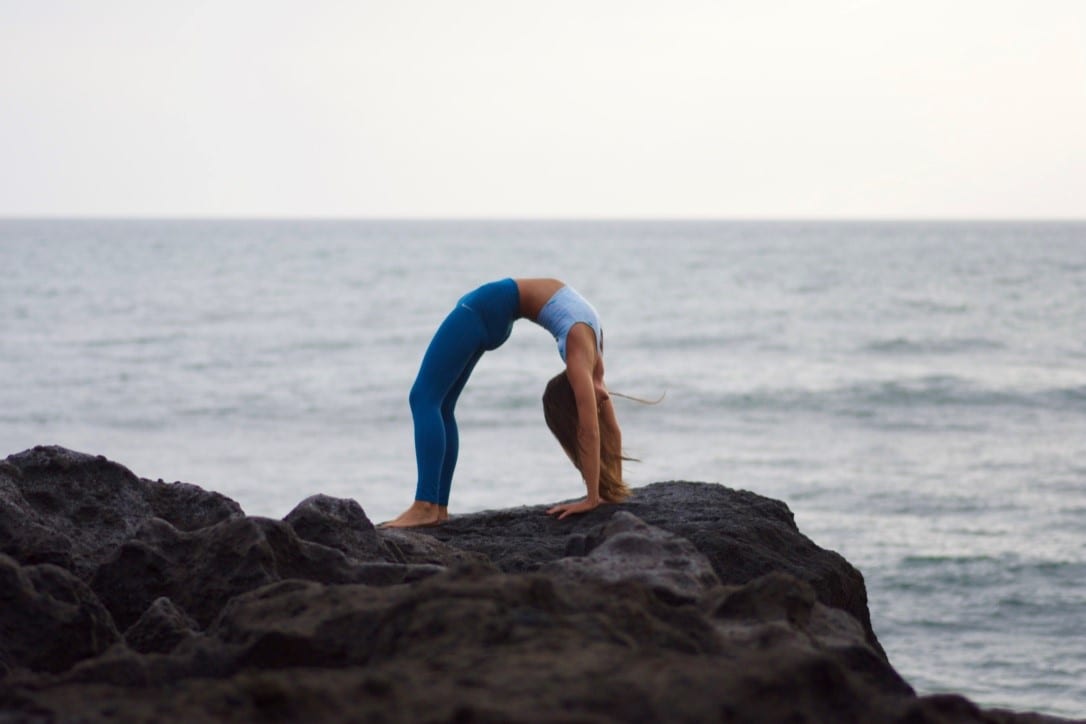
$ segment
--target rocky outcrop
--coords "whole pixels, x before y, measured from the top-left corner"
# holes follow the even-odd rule
[[[55,447],[39,447],[8,457],[0,466],[0,551],[24,562],[54,563],[86,578],[149,519],[159,519],[182,531],[198,530],[222,521],[243,518],[244,514],[237,503],[219,494],[205,491],[194,485],[139,479],[127,469],[102,457],[82,454]]]
[[[169,653],[181,643],[198,636],[199,625],[167,597],[160,597],[153,602],[124,634],[125,644],[134,651],[140,653]]]
[[[52,564],[22,566],[8,556],[0,555],[0,666],[6,669],[21,668],[47,672],[62,672],[82,660],[102,653],[119,640],[120,636],[109,613],[84,583],[67,571]]]
[[[544,514],[547,506],[532,506],[458,516],[430,533],[437,539],[461,549],[481,553],[507,572],[535,571],[546,564],[562,558],[586,554],[602,526],[619,510],[686,540],[706,557],[722,584],[742,584],[773,572],[786,572],[812,586],[821,603],[847,611],[863,625],[868,644],[881,654],[882,650],[872,629],[862,574],[837,553],[820,548],[798,530],[791,512],[783,502],[713,484],[689,482],[664,482],[638,489],[632,498],[620,506],[606,505],[585,514],[554,522]]]
[[[235,720],[337,721],[594,721],[1027,722],[1045,718],[981,710],[961,696],[918,697],[889,664],[871,629],[862,577],[846,560],[801,536],[785,504],[715,485],[663,482],[637,491],[630,501],[557,522],[534,506],[460,516],[437,528],[412,531],[376,530],[356,502],[317,495],[303,501],[281,521],[245,516],[234,502],[190,485],[140,479],[114,462],[57,448],[35,448],[0,465],[0,721],[202,721]]]
[[[568,555],[543,566],[540,570],[557,578],[566,578],[579,582],[595,581],[606,582],[636,582],[664,600],[674,603],[695,603],[710,590],[721,584],[709,560],[687,540],[647,524],[626,511],[617,511],[591,537],[572,539],[567,547]]]
[[[207,626],[233,597],[279,580],[295,578],[336,583],[363,583],[385,585],[408,582],[439,572],[440,567],[360,560],[345,555],[341,550],[302,540],[288,523],[263,518],[249,517],[225,521],[190,533],[180,531],[161,519],[150,519],[99,566],[89,583],[122,629],[132,625],[155,600],[165,595],[203,626]]]

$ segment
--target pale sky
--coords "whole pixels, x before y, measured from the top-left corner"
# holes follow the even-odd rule
[[[986,218],[1086,218],[1086,0],[657,0],[400,0],[360,2],[245,0],[0,0],[0,215],[447,217]]]

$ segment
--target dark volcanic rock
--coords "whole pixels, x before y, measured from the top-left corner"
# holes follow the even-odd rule
[[[109,614],[87,586],[64,569],[48,564],[23,567],[8,556],[0,555],[0,664],[9,669],[19,667],[37,671],[55,672],[64,671],[82,659],[100,654],[121,638]]]
[[[775,571],[785,572],[811,585],[821,602],[849,613],[862,623],[872,645],[881,651],[871,626],[866,590],[862,574],[838,553],[821,548],[800,532],[787,505],[751,492],[703,483],[671,482],[654,484],[642,489],[626,509],[648,523],[661,527],[687,539],[709,558],[717,574],[724,584],[742,584]]]
[[[450,567],[465,565],[474,566],[484,566],[497,569],[483,553],[459,549],[418,531],[409,529],[383,529],[378,531],[389,554],[394,560],[405,563],[428,564]]]
[[[315,495],[301,501],[283,520],[290,525],[301,539],[337,549],[349,556],[363,561],[370,560],[385,561],[389,555],[374,526],[365,514],[361,506],[355,500],[339,499],[324,495]]]
[[[361,506],[354,500],[336,498],[324,495],[313,495],[300,503],[283,519],[302,540],[333,548],[356,560],[408,564],[436,565],[445,567],[460,565],[489,565],[489,560],[484,555],[461,550],[413,530],[384,529],[379,531],[366,516]]]
[[[668,603],[638,583],[563,582],[546,575],[463,570],[432,577],[410,586],[378,587],[283,581],[233,598],[202,641],[181,645],[171,657],[141,657],[114,651],[45,686],[22,689],[11,700],[20,708],[41,710],[62,719],[387,721],[812,722],[997,722],[962,697],[919,698],[867,644],[861,626],[844,613],[819,604],[810,585],[783,573],[739,587],[716,587],[700,606]],[[755,603],[767,592],[774,603]]]
[[[83,454],[57,447],[40,446],[7,458],[0,468],[0,550],[23,563],[50,562],[68,568],[85,579],[149,518],[161,518],[181,530],[193,530],[224,520],[240,518],[244,515],[237,503],[225,497],[188,484],[155,482],[138,478],[126,468],[103,457]]]
[[[97,570],[90,582],[120,627],[133,625],[153,601],[165,595],[202,626],[208,625],[232,597],[288,577],[337,583],[368,583],[374,585],[389,585],[414,580],[437,572],[440,568],[379,562],[362,564],[349,558],[339,550],[301,540],[285,522],[248,516],[191,532],[180,531],[161,519],[150,519]]]
[[[845,560],[800,535],[785,504],[715,485],[664,482],[637,491],[630,501],[557,522],[537,506],[459,516],[438,529],[376,531],[357,502],[317,495],[304,500],[282,521],[244,516],[234,502],[189,485],[148,482],[109,461],[56,448],[37,448],[0,462],[0,544],[11,557],[0,555],[0,721],[122,721],[777,722],[1042,722],[1056,719],[980,709],[958,696],[918,697],[891,667],[870,628],[863,579]]]
[[[125,643],[133,650],[142,653],[168,653],[179,644],[196,636],[199,630],[198,624],[168,598],[160,597],[153,602],[141,616],[124,634]]]
[[[531,571],[567,555],[568,540],[578,540],[620,510],[690,541],[710,562],[719,579],[726,584],[742,584],[774,571],[783,571],[811,584],[821,602],[846,611],[861,621],[873,649],[882,652],[871,625],[865,585],[861,573],[837,553],[820,548],[799,531],[786,504],[751,493],[705,483],[669,482],[653,484],[633,491],[631,498],[621,505],[605,505],[586,514],[559,521],[544,514],[548,506],[531,506],[457,516],[441,527],[420,530],[458,548],[483,553],[506,572]]]
[[[218,689],[229,684],[242,711],[253,715],[265,705],[247,689],[255,677],[290,703],[327,697],[342,704],[349,719],[377,717],[391,704],[402,721],[470,719],[463,713],[493,721],[545,721],[569,716],[606,721],[706,721],[718,719],[722,705],[733,708],[741,721],[779,721],[814,712],[814,721],[879,720],[912,699],[911,690],[865,644],[858,624],[850,635],[819,642],[814,610],[820,608],[808,588],[808,613],[798,622],[779,617],[776,609],[739,621],[689,605],[671,605],[638,583],[562,582],[541,574],[504,575],[493,571],[461,570],[407,586],[380,588],[285,581],[234,598],[199,645],[178,653],[185,666],[169,669],[160,657],[142,664],[120,654],[80,671],[59,688],[118,682],[126,675],[158,682],[172,692],[197,673],[197,658],[216,660],[217,685],[202,678],[188,685]],[[125,709],[130,690],[114,692],[115,706]],[[320,682],[304,675],[314,669],[326,671]],[[853,648],[869,652],[863,659],[850,654]],[[765,696],[770,689],[789,695]]]
[[[581,555],[566,557],[545,565],[539,570],[556,576],[578,580],[596,580],[609,582],[632,581],[641,583],[666,600],[674,602],[694,602],[711,588],[720,584],[708,559],[688,541],[642,522],[630,513],[618,511],[592,535],[580,540],[574,538],[568,548]]]

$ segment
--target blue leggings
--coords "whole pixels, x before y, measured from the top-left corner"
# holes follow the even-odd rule
[[[472,371],[484,352],[498,347],[508,338],[513,323],[519,315],[519,294],[515,283],[511,278],[485,285],[464,296],[442,323],[428,346],[409,397],[413,417],[416,457],[418,472],[416,500],[447,506],[454,471],[458,456],[459,438],[453,409]]]

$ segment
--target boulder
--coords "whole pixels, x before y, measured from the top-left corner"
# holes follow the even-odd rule
[[[84,583],[63,568],[49,564],[22,566],[10,557],[0,554],[0,667],[8,670],[23,668],[34,671],[59,672],[66,670],[81,660],[98,655],[120,640],[120,636],[108,612]]]
[[[151,518],[97,568],[90,583],[121,628],[132,626],[156,599],[166,596],[202,627],[206,627],[233,597],[282,579],[296,578],[334,583],[367,583],[373,585],[389,585],[415,580],[440,571],[440,567],[379,562],[361,563],[348,557],[340,550],[301,540],[288,523],[264,518],[243,517],[190,532],[181,531],[162,519]]]
[[[79,453],[55,446],[39,446],[7,458],[0,466],[0,530],[2,551],[24,563],[50,562],[67,568],[85,580],[150,518],[159,518],[184,531],[199,529],[220,521],[240,518],[244,515],[237,503],[219,494],[205,491],[194,485],[140,479],[126,468],[103,457]]]
[[[135,623],[124,633],[125,643],[134,651],[142,653],[169,653],[181,643],[190,639],[199,633],[199,625],[167,597],[161,597],[154,600]]]
[[[363,561],[387,561],[391,555],[360,505],[354,500],[336,498],[320,494],[304,499],[283,519],[301,539],[339,550],[348,556]]]
[[[436,565],[445,567],[468,566],[476,567],[481,566],[498,570],[487,556],[480,552],[463,550],[443,542],[430,535],[411,529],[380,529],[378,532],[386,549],[393,560],[403,563]]]
[[[674,602],[693,602],[720,583],[708,559],[687,540],[645,523],[628,512],[618,511],[591,535],[571,539],[567,547],[568,556],[544,565],[541,572],[575,580],[593,579],[606,582],[635,581],[648,587],[657,595]]]
[[[551,562],[566,557],[568,540],[581,538],[622,510],[647,523],[688,540],[710,563],[719,580],[726,584],[743,584],[775,571],[782,571],[809,583],[822,603],[848,612],[863,625],[870,646],[884,656],[871,624],[863,575],[839,554],[818,546],[800,532],[787,505],[748,491],[735,490],[716,484],[689,482],[662,482],[635,489],[629,499],[620,505],[606,504],[585,514],[558,520],[546,515],[547,506],[528,506],[456,516],[443,526],[418,530],[456,548],[482,553],[506,572],[534,571]]]

